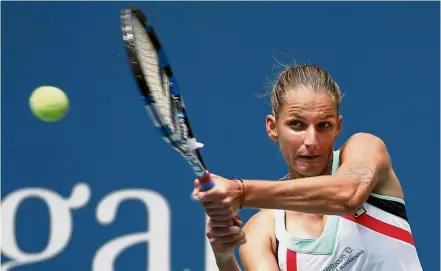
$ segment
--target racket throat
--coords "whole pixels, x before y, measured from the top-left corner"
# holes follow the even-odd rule
[[[189,137],[187,124],[186,123],[184,115],[182,112],[180,112],[175,114],[176,117],[175,122],[175,129],[178,135],[180,135],[180,139],[181,141],[189,150],[194,151],[203,147],[204,145],[203,143],[197,142],[195,138],[193,138]]]
[[[203,143],[197,142],[195,138],[188,138],[186,144],[188,148],[192,151],[194,151],[203,147],[204,145]]]
[[[195,155],[182,153],[184,154],[183,155],[184,159],[188,162],[198,179],[202,178],[206,174],[204,166],[202,164]]]

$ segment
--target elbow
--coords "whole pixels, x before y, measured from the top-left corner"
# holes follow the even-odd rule
[[[363,201],[360,197],[357,192],[357,187],[352,186],[348,186],[342,191],[340,200],[340,204],[342,212],[342,215],[353,214],[360,208],[363,203]]]
[[[346,215],[351,214],[351,215],[356,213],[359,208],[360,208],[362,204],[359,200],[354,198],[349,198],[343,206],[343,214]]]

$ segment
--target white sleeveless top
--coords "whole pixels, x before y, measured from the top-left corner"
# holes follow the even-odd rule
[[[328,215],[322,235],[317,238],[297,238],[290,236],[286,230],[285,219],[285,210],[275,210],[275,225],[277,248],[277,261],[281,271],[370,271],[423,271],[419,260],[406,214],[404,201],[400,199],[373,194],[369,198],[354,215],[338,216]],[[332,175],[336,172],[339,165],[339,151],[334,151]]]

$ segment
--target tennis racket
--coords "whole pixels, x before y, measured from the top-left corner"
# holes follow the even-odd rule
[[[204,191],[210,190],[215,184],[206,168],[199,150],[203,145],[197,142],[191,129],[180,90],[177,83],[173,72],[158,38],[153,28],[149,23],[145,15],[138,8],[128,8],[121,11],[121,19],[122,37],[129,61],[131,67],[141,95],[145,108],[153,123],[158,129],[164,141],[181,154],[182,157],[188,162],[194,173],[200,182],[201,188]]]

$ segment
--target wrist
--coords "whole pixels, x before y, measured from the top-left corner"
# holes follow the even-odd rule
[[[238,193],[239,205],[239,209],[241,209],[243,207],[245,198],[245,185],[242,179],[234,179],[234,180],[237,184],[238,188],[237,189]]]
[[[222,252],[214,251],[214,249],[213,248],[215,259],[217,264],[225,264],[231,262],[234,258],[234,249],[229,250]]]

